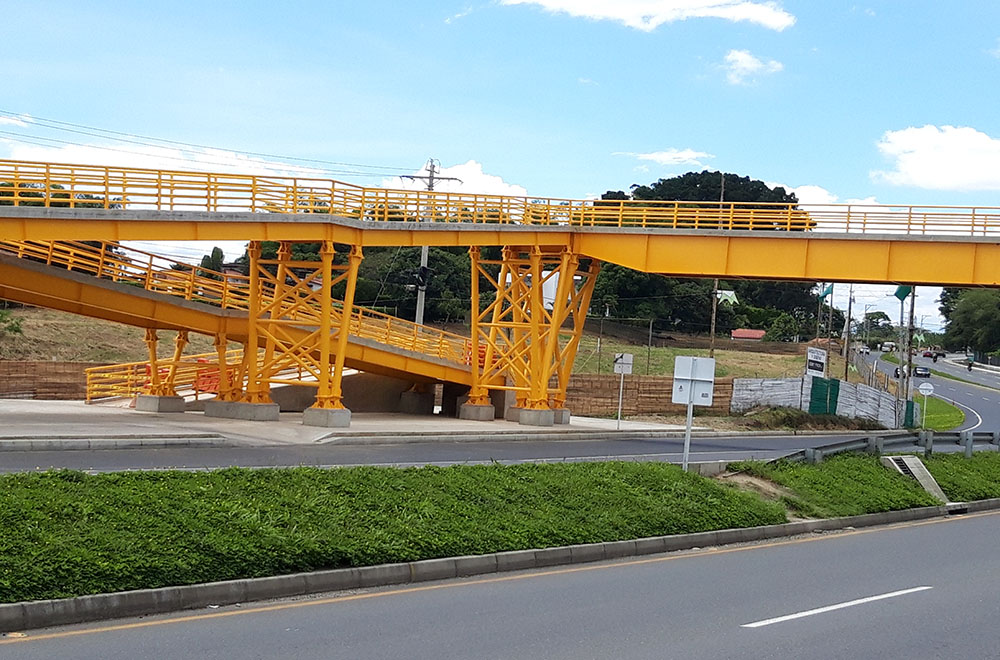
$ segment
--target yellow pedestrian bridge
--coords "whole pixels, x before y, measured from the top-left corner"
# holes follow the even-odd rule
[[[271,419],[277,413],[268,396],[273,383],[315,386],[316,402],[305,414],[304,423],[335,426],[349,423],[349,411],[343,408],[342,375],[345,367],[403,378],[415,384],[409,398],[425,408],[431,383],[453,383],[469,389],[463,416],[493,419],[490,393],[513,392],[522,423],[545,424],[564,418],[565,391],[596,276],[602,262],[673,276],[980,286],[1000,285],[1000,207],[767,204],[582,200],[410,191],[360,187],[331,180],[55,164],[0,160],[0,297],[143,327],[151,353],[146,377],[127,380],[167,405],[178,388],[188,332],[214,336],[217,350],[208,368],[218,396],[209,414]],[[470,336],[461,336],[395,318],[353,304],[358,268],[367,246],[467,246],[471,259]],[[249,276],[216,273],[122,246],[123,241],[235,240],[248,241]],[[291,245],[296,242],[321,243],[319,261],[292,261]],[[178,330],[173,359],[157,359],[158,330]],[[262,258],[261,241],[279,241],[277,258]],[[555,304],[543,300],[541,283],[555,287]],[[500,246],[500,258],[487,259],[480,250],[487,246]]]

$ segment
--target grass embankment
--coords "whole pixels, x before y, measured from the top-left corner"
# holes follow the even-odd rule
[[[926,466],[947,496],[953,501],[970,501],[995,498],[1000,498],[1000,454],[989,452],[976,452],[971,459],[966,459],[963,454],[937,454],[925,462]]]
[[[789,492],[780,498],[788,508],[802,516],[823,518],[865,514],[941,504],[921,488],[917,482],[882,467],[877,457],[857,454],[845,454],[832,457],[817,465],[811,465],[781,461],[770,463],[751,461],[729,464],[730,471],[742,471],[756,477],[765,479],[784,487]]]
[[[596,463],[584,464],[488,466],[406,469],[378,468],[261,470],[231,469],[208,473],[122,473],[91,476],[68,471],[0,476],[0,602],[51,598],[354,566],[781,523],[786,520],[784,508],[661,463]]]

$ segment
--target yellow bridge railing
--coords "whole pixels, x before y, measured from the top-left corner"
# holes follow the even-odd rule
[[[249,277],[242,275],[216,272],[110,242],[44,241],[0,241],[0,253],[8,253],[18,257],[117,282],[135,285],[150,291],[217,306],[225,309],[248,310],[250,295]],[[459,364],[469,364],[471,359],[471,338],[414,323],[362,307],[355,307],[351,310],[350,335]],[[320,312],[310,306],[298,309],[296,313],[313,318]]]
[[[147,390],[151,382],[150,363],[145,361],[86,368],[86,402],[110,398],[132,397]],[[175,369],[174,386],[177,392],[192,392],[196,401],[201,394],[218,392],[220,379],[218,353],[214,353],[186,356],[175,363],[170,360],[157,361],[161,376],[166,376],[170,368]],[[236,349],[227,352],[227,364],[237,363],[242,359],[243,351]]]
[[[1000,235],[1000,207],[892,206],[870,204],[828,205],[621,200],[581,200],[366,188],[333,180],[317,178],[261,176],[0,160],[0,205],[174,211],[279,213],[320,213],[370,221],[491,223],[548,226],[744,230],[808,230],[843,233],[984,236]]]

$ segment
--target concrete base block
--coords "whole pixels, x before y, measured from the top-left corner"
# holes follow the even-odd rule
[[[550,409],[521,409],[520,412],[518,422],[522,425],[546,427],[554,425],[555,421],[554,411]]]
[[[495,417],[495,410],[494,406],[489,404],[483,405],[464,403],[459,408],[459,419],[479,421],[494,421]]]
[[[143,412],[170,413],[185,412],[186,407],[186,403],[183,397],[177,396],[165,396],[139,395],[136,400],[135,410]]]
[[[399,412],[407,414],[424,415],[428,415],[433,414],[434,408],[434,392],[425,392],[405,391],[400,394],[399,408]]]
[[[554,424],[558,425],[565,424],[569,424],[571,420],[571,414],[569,409],[563,408],[553,409],[554,417]]]
[[[505,421],[518,422],[520,418],[521,408],[514,406],[510,406],[505,409],[504,414]]]
[[[314,408],[310,407],[303,411],[302,423],[307,426],[333,428],[348,428],[350,425],[351,415],[351,411],[345,408],[333,409],[328,409]]]
[[[278,404],[256,404],[244,402],[211,400],[205,403],[205,416],[253,421],[278,421],[280,410]]]

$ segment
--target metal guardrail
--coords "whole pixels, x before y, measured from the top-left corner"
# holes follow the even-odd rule
[[[1000,449],[1000,431],[986,432],[973,432],[969,431],[947,432],[921,431],[916,432],[903,431],[890,433],[872,433],[860,438],[855,438],[812,448],[804,449],[774,460],[815,463],[821,462],[824,458],[842,453],[861,452],[880,454],[888,451],[920,448],[926,456],[932,455],[935,442],[946,442],[963,446],[967,456],[971,454],[976,443],[985,443],[996,446]]]
[[[330,179],[229,174],[0,160],[0,205],[127,210],[332,214],[366,221],[397,222],[490,223],[545,226],[749,230],[811,230],[819,232],[875,234],[989,236],[1000,235],[1000,207],[898,206],[869,204],[811,205],[806,204],[619,200],[580,200],[367,188]]]

